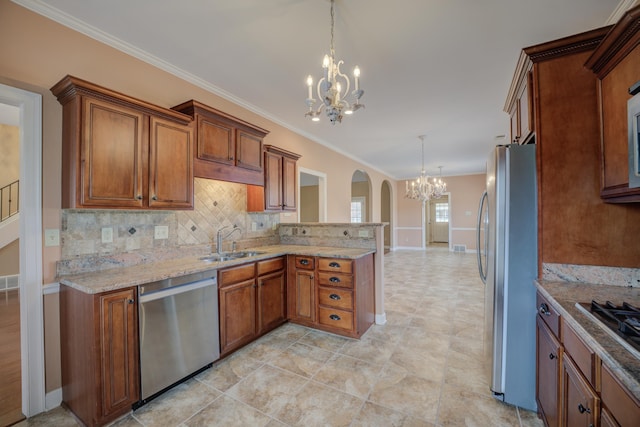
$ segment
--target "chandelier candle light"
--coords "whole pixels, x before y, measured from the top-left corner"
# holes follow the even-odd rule
[[[358,103],[364,92],[359,86],[360,69],[357,65],[353,70],[354,80],[354,90],[349,94],[350,84],[349,77],[341,72],[340,67],[344,62],[341,60],[336,62],[335,58],[334,41],[334,0],[331,0],[331,29],[330,54],[324,56],[322,67],[323,69],[323,77],[318,81],[316,89],[318,97],[322,102],[318,108],[314,109],[316,101],[313,97],[313,79],[311,75],[307,76],[308,96],[306,102],[309,109],[304,117],[309,117],[314,121],[319,121],[321,111],[324,108],[331,123],[341,122],[343,115],[350,115],[365,105]],[[350,94],[355,100],[351,103],[346,100]]]
[[[424,160],[424,134],[418,137],[422,143],[422,167],[420,175],[414,180],[407,180],[405,183],[406,190],[405,197],[411,199],[419,200],[423,202],[433,199],[440,198],[446,191],[446,183],[442,181],[441,174],[442,166],[439,166],[440,172],[440,178],[431,178],[425,173]]]

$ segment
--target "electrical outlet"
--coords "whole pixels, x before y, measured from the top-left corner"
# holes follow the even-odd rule
[[[168,226],[155,226],[154,231],[154,239],[168,239]]]
[[[631,275],[631,286],[634,287],[640,287],[640,268],[636,269],[632,269],[634,270]]]
[[[251,225],[251,230],[253,231],[257,231],[257,224],[256,222],[252,222]]]
[[[106,227],[102,228],[101,233],[102,234],[101,239],[102,243],[112,243],[113,241],[113,228],[109,227]]]
[[[362,238],[368,238],[369,236],[369,232],[366,230],[359,230],[358,232],[358,236]]]
[[[272,226],[272,230],[274,230],[274,232],[277,228],[277,223],[273,223]]]
[[[60,238],[59,229],[45,229],[45,247],[50,247],[59,246],[60,244]]]

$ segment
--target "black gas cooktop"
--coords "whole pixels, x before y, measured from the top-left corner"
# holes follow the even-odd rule
[[[612,331],[625,342],[640,352],[640,307],[624,302],[620,306],[608,301],[601,303],[593,301],[590,304],[586,303],[579,304],[602,324]]]

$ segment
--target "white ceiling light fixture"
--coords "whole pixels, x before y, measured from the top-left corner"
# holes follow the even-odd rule
[[[309,117],[314,121],[319,121],[322,110],[325,109],[327,115],[331,123],[341,122],[344,115],[350,115],[359,109],[365,107],[359,101],[364,92],[359,86],[360,69],[357,65],[353,70],[354,80],[354,90],[349,94],[350,84],[349,77],[341,72],[340,66],[345,62],[341,60],[336,62],[335,58],[334,41],[334,0],[331,0],[331,28],[330,51],[329,55],[324,56],[322,67],[323,69],[323,77],[318,81],[316,89],[318,97],[322,102],[318,108],[314,109],[316,101],[313,97],[313,79],[311,75],[307,76],[308,96],[306,102],[309,109],[304,117]],[[347,99],[351,95],[354,100],[351,104]]]
[[[414,180],[407,180],[405,183],[406,190],[405,194],[405,198],[419,200],[423,202],[433,199],[439,198],[447,191],[446,187],[446,183],[442,180],[442,176],[441,172],[442,166],[439,166],[440,172],[440,178],[431,178],[426,174],[424,164],[424,141],[425,135],[421,135],[418,137],[421,141],[422,145],[422,167],[420,175]]]

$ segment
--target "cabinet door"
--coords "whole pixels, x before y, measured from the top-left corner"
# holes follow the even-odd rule
[[[536,364],[537,374],[536,393],[538,404],[540,414],[546,422],[547,427],[559,427],[559,396],[560,390],[559,385],[561,356],[561,346],[555,337],[539,317],[537,319],[537,349]]]
[[[286,157],[282,157],[282,205],[283,203],[282,210],[293,211],[297,210],[296,195],[297,183],[296,164],[296,160]]]
[[[252,340],[256,335],[256,286],[255,279],[251,279],[236,284],[221,288],[219,301],[220,307],[220,328],[221,354],[224,354]]]
[[[298,319],[310,322],[315,322],[316,317],[315,308],[315,293],[314,272],[312,271],[297,270],[295,274],[295,317]]]
[[[149,206],[156,208],[189,209],[193,208],[193,133],[191,127],[182,125],[163,119],[151,117],[150,126],[149,181]]]
[[[258,278],[258,316],[259,322],[258,333],[262,333],[274,328],[284,322],[286,317],[285,280],[285,274],[283,270],[267,275]]]
[[[257,171],[262,171],[263,167],[262,158],[263,160],[262,149],[262,138],[239,129],[237,130],[236,155],[237,160],[236,165],[242,168]]]
[[[147,158],[148,117],[141,112],[107,102],[83,97],[81,156],[80,160],[80,182],[79,186],[81,193],[76,202],[82,205],[76,207],[116,207],[139,208],[143,207],[143,191],[146,181],[145,174]]]
[[[235,150],[234,127],[228,124],[201,117],[198,117],[198,124],[197,157],[201,159],[230,165],[234,165],[235,161],[234,156]]]
[[[596,420],[600,419],[599,412],[600,404],[600,400],[597,395],[591,388],[576,366],[566,353],[563,356],[563,375],[562,379],[563,389],[563,421],[562,425],[568,427],[581,426],[588,427],[596,425]]]
[[[282,198],[282,184],[283,180],[282,173],[282,156],[268,152],[265,152],[265,185],[264,189],[265,197],[265,210],[282,210],[283,201]]]
[[[101,391],[102,418],[128,407],[139,399],[138,385],[139,377],[138,372],[137,321],[134,288],[98,296],[100,345]]]

